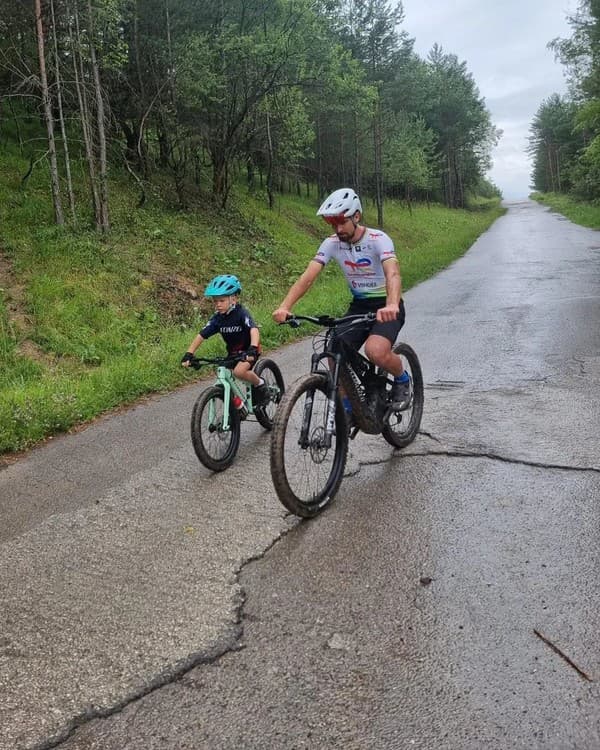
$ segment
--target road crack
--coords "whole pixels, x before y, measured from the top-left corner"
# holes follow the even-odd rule
[[[404,453],[398,450],[390,456],[380,459],[360,461],[362,466],[370,466],[379,465],[393,459],[434,456],[444,456],[452,458],[481,458],[504,463],[544,469],[587,473],[585,472],[600,473],[600,467],[590,466],[576,466],[515,458],[485,450],[470,450],[465,448],[456,447],[452,448],[429,449]],[[422,431],[418,433],[443,446],[443,442],[430,433]]]
[[[263,559],[273,547],[291,531],[301,520],[287,513],[285,517],[289,521],[289,525],[261,551],[242,560],[239,566],[234,572],[234,582],[239,588],[234,597],[234,617],[228,630],[208,648],[179,661],[157,675],[146,684],[113,705],[104,708],[91,705],[84,711],[65,723],[65,726],[51,737],[33,745],[29,746],[28,750],[52,750],[66,743],[81,729],[88,724],[99,719],[106,719],[119,714],[135,703],[169,685],[180,683],[182,688],[195,689],[194,681],[184,682],[183,678],[197,667],[215,664],[226,655],[243,650],[245,646],[241,642],[244,631],[243,623],[245,618],[244,611],[246,596],[243,588],[239,583],[241,573],[248,564]]]

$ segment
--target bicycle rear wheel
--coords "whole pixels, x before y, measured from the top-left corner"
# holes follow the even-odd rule
[[[264,429],[271,430],[277,406],[281,399],[285,389],[283,377],[279,368],[273,360],[266,358],[258,361],[254,370],[256,374],[264,379],[270,394],[271,399],[265,404],[253,408],[258,421]]]
[[[327,506],[336,494],[342,480],[347,456],[348,444],[346,417],[339,398],[335,416],[335,434],[329,447],[325,446],[325,427],[327,416],[326,378],[318,374],[309,374],[297,379],[285,393],[278,408],[274,419],[271,444],[271,473],[274,486],[280,501],[291,513],[306,518],[315,516]],[[312,400],[312,409],[306,407]]]
[[[240,441],[240,420],[239,415],[231,403],[225,403],[223,387],[212,386],[200,394],[194,405],[191,421],[191,434],[193,447],[198,459],[208,468],[216,472],[225,470],[233,461],[238,450]],[[224,427],[224,417],[228,409],[229,415],[229,423],[227,428]]]
[[[418,433],[422,418],[424,403],[424,387],[421,367],[416,353],[408,344],[400,343],[394,347],[393,351],[401,356],[405,370],[409,373],[412,380],[412,397],[407,409],[390,413],[382,430],[382,435],[388,443],[397,448],[405,447],[413,441]]]

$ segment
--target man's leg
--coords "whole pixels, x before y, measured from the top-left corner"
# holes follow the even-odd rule
[[[401,358],[391,350],[399,329],[395,331],[381,331],[388,334],[389,338],[384,335],[371,334],[365,344],[365,353],[373,363],[394,376],[394,381],[391,394],[393,408],[399,410],[408,406],[410,402],[412,386],[410,376],[405,372]],[[391,324],[380,324],[386,326]]]

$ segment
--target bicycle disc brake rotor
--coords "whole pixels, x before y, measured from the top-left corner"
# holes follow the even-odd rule
[[[325,430],[323,426],[313,428],[308,446],[313,463],[320,464],[324,462],[327,457],[328,449],[324,442]]]

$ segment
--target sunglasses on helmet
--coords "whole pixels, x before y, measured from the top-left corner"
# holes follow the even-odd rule
[[[350,217],[348,217],[343,214],[332,216],[323,216],[324,220],[330,225],[335,227],[346,222]]]

